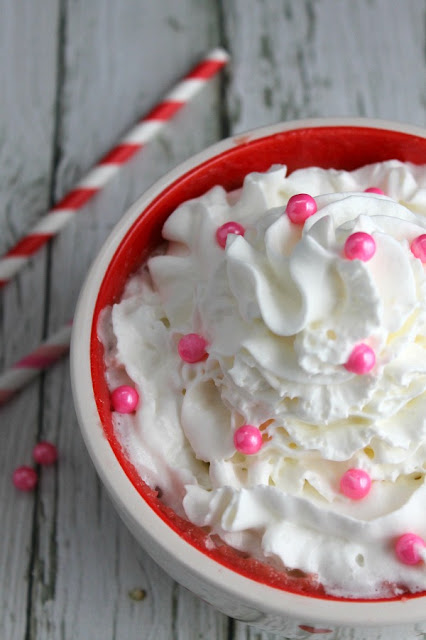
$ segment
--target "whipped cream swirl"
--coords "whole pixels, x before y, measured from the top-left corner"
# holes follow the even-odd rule
[[[381,597],[395,592],[400,584],[412,591],[426,589],[425,564],[407,567],[395,558],[394,539],[410,530],[426,538],[425,486],[426,450],[426,284],[424,264],[409,250],[413,240],[426,231],[426,168],[392,161],[348,172],[308,167],[288,175],[285,166],[275,166],[265,173],[248,175],[240,192],[229,194],[217,186],[200,198],[182,204],[167,220],[162,231],[168,247],[131,278],[121,302],[105,312],[100,334],[106,347],[107,378],[111,387],[131,380],[139,390],[142,401],[136,415],[115,415],[115,426],[129,456],[148,485],[161,487],[164,501],[196,524],[208,527],[226,543],[279,566],[314,574],[330,594],[348,597]],[[341,494],[338,483],[346,470],[356,467],[367,471],[373,487],[365,499],[354,501]],[[208,358],[196,364],[183,363],[176,350],[179,338],[195,331],[207,340]],[[368,261],[345,259],[343,249],[347,237],[358,231],[369,233],[376,242],[376,254]],[[292,224],[284,210],[290,196],[303,192],[315,197],[318,211],[302,225]],[[264,444],[256,455],[244,455],[234,449],[233,434],[244,423],[261,428]],[[363,342],[374,350],[377,364],[363,376],[349,372],[344,366],[356,344]],[[230,220],[242,224],[245,235],[228,235],[225,250],[215,240],[216,229]],[[363,192],[370,186],[380,187],[387,195]]]

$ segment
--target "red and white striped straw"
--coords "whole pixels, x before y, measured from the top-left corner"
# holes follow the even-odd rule
[[[184,105],[188,103],[229,60],[228,53],[219,47],[212,51],[198,64],[167,94],[163,100],[148,113],[111,151],[107,153],[69,193],[39,220],[35,227],[0,259],[0,289],[4,286],[28,263],[31,257],[53,237],[60,232],[80,209],[109,182],[132,157],[148,142],[156,136]]]
[[[206,56],[163,100],[126,135],[120,143],[105,156],[101,160],[77,186],[40,220],[33,230],[14,247],[0,261],[0,288],[12,279],[37,251],[62,229],[78,210],[84,206],[95,194],[99,192],[130,158],[161,131],[165,125],[229,60],[228,54],[222,49],[215,49]],[[0,406],[4,404],[26,385],[43,371],[57,362],[69,351],[72,324],[68,323],[35,350],[0,375]]]
[[[71,323],[68,323],[50,338],[44,342],[34,351],[16,363],[9,369],[0,375],[0,406],[4,404],[13,397],[16,393],[30,382],[43,371],[51,366],[68,353],[70,344],[71,332]]]

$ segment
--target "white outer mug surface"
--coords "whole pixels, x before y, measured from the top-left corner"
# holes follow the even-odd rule
[[[319,598],[287,592],[250,579],[215,561],[184,540],[155,513],[136,490],[116,458],[103,430],[93,392],[90,364],[90,343],[93,314],[98,292],[108,266],[117,248],[128,230],[147,205],[167,187],[199,164],[234,147],[238,143],[230,137],[214,145],[181,164],[157,182],[131,206],[115,227],[91,267],[80,295],[74,320],[71,345],[71,372],[73,396],[78,419],[85,442],[98,473],[122,518],[135,537],[156,562],[177,581],[227,615],[269,631],[280,633],[291,639],[322,638],[326,640],[414,640],[426,633],[426,596],[398,600],[365,602]],[[326,118],[295,121],[260,128],[244,134],[249,141],[292,130],[317,127],[364,127],[399,132],[425,138],[426,131],[417,127],[386,121],[356,118]]]

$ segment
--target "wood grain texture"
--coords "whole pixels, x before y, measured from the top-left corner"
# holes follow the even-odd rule
[[[226,618],[175,584],[136,544],[118,517],[96,476],[83,444],[72,408],[68,370],[65,363],[47,375],[43,396],[44,408],[41,436],[53,439],[64,453],[55,478],[48,475],[36,505],[35,541],[33,549],[33,578],[30,597],[30,618],[31,638],[53,638],[93,639],[140,638],[153,639],[223,637],[228,623]],[[85,171],[137,118],[151,107],[214,43],[215,15],[211,16],[207,3],[188,2],[167,2],[153,10],[153,3],[67,3],[65,15],[63,70],[55,193],[59,198]],[[220,137],[218,110],[219,85],[217,81],[210,85],[170,124],[156,142],[147,146],[53,243],[50,256],[48,329],[52,330],[72,316],[78,292],[90,263],[113,226],[127,207],[155,180],[176,164]],[[133,602],[127,593],[136,586],[145,589],[147,596],[142,602]],[[191,617],[186,625],[183,609],[191,609]]]
[[[52,151],[52,139],[54,134],[57,84],[58,10],[58,0],[49,0],[37,3],[17,3],[12,0],[0,0],[0,86],[1,90],[0,113],[0,250],[1,254],[35,222],[49,204],[51,183]]]
[[[426,80],[425,1],[361,0],[351,3],[338,0],[164,0],[155,3],[148,0],[41,0],[35,3],[0,0],[0,85],[5,92],[0,103],[0,248],[8,246],[57,199],[65,193],[114,142],[170,88],[209,48],[221,42],[233,54],[224,96],[218,80],[206,88],[167,128],[157,141],[147,147],[87,206],[52,244],[0,296],[0,364],[10,364],[72,317],[79,290],[92,259],[119,217],[144,189],[174,165],[222,136],[278,120],[329,115],[364,115],[425,124]],[[96,475],[82,441],[72,406],[68,361],[62,362],[0,412],[0,444],[2,527],[0,550],[0,640],[277,640],[277,636],[228,619],[175,583],[142,551],[119,519]],[[10,474],[17,465],[30,462],[33,443],[41,437],[58,443],[60,464],[40,471],[40,486],[34,495],[19,495],[11,489]],[[146,590],[145,600],[132,600],[128,593],[135,588]]]
[[[224,4],[226,36],[233,62],[233,73],[228,98],[233,133],[272,122],[310,117],[339,116],[364,116],[405,121],[424,126],[425,121],[426,76],[425,45],[425,6],[423,0],[414,0],[408,4],[393,0],[363,0],[348,3],[337,0],[300,0],[232,0]]]
[[[0,0],[0,250],[2,254],[37,219],[50,203],[57,83],[58,4],[56,0],[47,0],[37,7],[35,3],[16,3],[10,0]],[[31,464],[31,451],[36,440],[39,424],[41,381],[37,381],[0,413],[0,466],[2,473],[0,486],[1,522],[0,565],[0,639],[22,640],[26,633],[31,550],[33,542],[34,496],[19,495],[11,485],[11,476],[14,468],[23,464]],[[20,278],[2,293],[0,299],[0,367],[6,367],[37,345],[43,334],[46,296],[45,279],[47,266],[45,251],[30,265],[24,278]]]
[[[55,194],[58,198],[128,129],[129,125],[150,109],[218,40],[218,21],[215,6],[204,0],[168,0],[158,3],[147,0],[99,0],[88,2],[81,0],[65,0],[64,53],[62,63],[63,74],[66,79],[62,86],[61,97],[60,132]]]
[[[220,629],[227,625],[226,618],[172,582],[139,548],[119,519],[97,479],[81,438],[72,407],[67,364],[63,363],[45,377],[43,435],[57,442],[65,457],[57,469],[58,481],[46,486],[41,494],[45,503],[39,502],[36,527],[38,543],[35,548],[35,568],[45,569],[34,575],[32,591],[32,620],[42,638],[54,639],[62,624],[63,637],[85,640],[89,628],[94,639],[121,638],[124,628],[129,639],[137,638],[141,628],[148,639],[224,637]],[[50,327],[58,326],[70,315],[88,265],[109,231],[124,210],[150,183],[179,161],[217,138],[217,128],[212,126],[210,112],[217,104],[217,85],[211,85],[172,123],[159,141],[144,149],[117,181],[111,183],[81,218],[64,231],[52,248],[52,264],[50,288],[52,301],[49,322]],[[176,619],[185,620],[181,610],[184,601],[199,623],[186,625],[189,635],[183,635]],[[128,597],[128,590],[139,586],[147,591],[147,599],[135,605]],[[45,567],[56,564],[48,603],[42,601],[49,575]],[[199,636],[203,627],[215,631],[213,636]],[[200,124],[204,139],[195,134],[194,122]],[[66,279],[72,284],[65,291],[63,284]],[[55,544],[47,543],[54,538]]]

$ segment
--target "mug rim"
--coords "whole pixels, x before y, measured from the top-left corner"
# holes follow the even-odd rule
[[[274,587],[264,582],[259,582],[213,559],[187,541],[154,511],[137,490],[123,469],[104,433],[92,387],[90,348],[94,313],[99,290],[110,262],[131,226],[153,200],[192,169],[240,144],[293,130],[323,127],[357,127],[390,131],[426,138],[426,130],[417,126],[392,121],[364,118],[319,118],[292,121],[260,127],[218,142],[176,166],[141,195],[116,224],[91,266],[79,296],[73,325],[71,345],[71,376],[73,397],[80,428],[91,458],[103,482],[129,527],[135,532],[141,529],[149,536],[161,543],[162,547],[182,565],[188,568],[201,579],[228,593],[232,597],[242,599],[260,611],[302,619],[313,619],[319,623],[331,623],[338,625],[379,626],[418,622],[426,618],[426,614],[421,615],[426,593],[408,594],[406,599],[354,600],[298,593]]]

